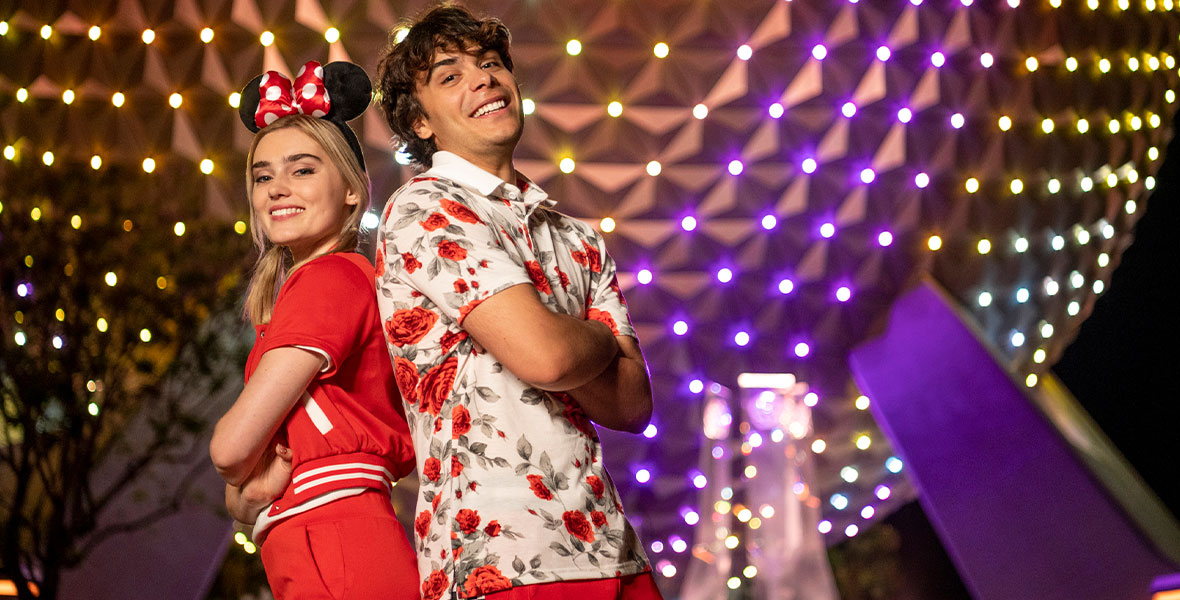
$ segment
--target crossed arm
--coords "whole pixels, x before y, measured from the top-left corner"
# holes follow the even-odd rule
[[[507,369],[531,386],[550,391],[565,391],[575,399],[590,419],[608,428],[636,433],[642,431],[652,415],[652,397],[648,372],[637,340],[630,336],[616,336],[602,323],[553,312],[543,304],[530,284],[520,284],[497,293],[474,308],[463,322],[463,328]]]

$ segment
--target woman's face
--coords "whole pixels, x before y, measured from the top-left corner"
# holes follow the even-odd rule
[[[353,206],[358,204],[359,198],[346,184],[340,172],[315,140],[296,128],[288,127],[269,132],[258,142],[253,156],[252,173],[253,180],[252,203],[255,218],[268,239],[274,244],[289,247],[296,262],[330,250],[336,242],[339,233]]]

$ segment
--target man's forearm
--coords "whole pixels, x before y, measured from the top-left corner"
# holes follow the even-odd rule
[[[560,313],[556,322],[557,326],[549,334],[561,342],[565,349],[561,360],[556,361],[557,369],[552,379],[537,387],[552,391],[566,391],[588,384],[611,366],[614,359],[618,357],[619,349],[613,334],[607,326],[597,321],[589,321]]]
[[[649,374],[641,354],[631,353],[621,348],[619,353],[600,374],[581,386],[569,390],[568,394],[575,400],[591,420],[607,428],[635,433],[640,433],[647,425],[652,415],[652,398]]]

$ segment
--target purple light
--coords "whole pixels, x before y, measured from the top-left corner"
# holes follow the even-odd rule
[[[32,294],[33,289],[31,284],[25,283],[19,283],[16,289],[18,296],[22,297],[26,297]]]
[[[973,0],[961,0],[961,4],[964,6],[970,6],[973,4]]]
[[[954,113],[951,117],[950,123],[954,129],[959,129],[963,127],[965,123],[965,117],[960,113]]]
[[[687,334],[688,330],[688,325],[686,321],[682,320],[677,320],[673,325],[673,332],[677,335],[683,335]]]
[[[711,450],[711,455],[714,459],[719,460],[725,456],[725,451],[723,447],[719,446],[714,446]]]
[[[803,160],[801,164],[801,167],[804,172],[808,174],[814,173],[817,168],[817,163],[815,159],[809,157]]]
[[[904,107],[898,110],[897,116],[898,120],[902,123],[908,123],[912,120],[913,114],[911,110],[907,107]]]
[[[797,357],[802,358],[808,356],[810,352],[810,346],[805,342],[800,342],[794,345],[794,352]]]
[[[735,334],[734,338],[734,342],[739,346],[745,347],[750,341],[750,336],[748,332],[740,331]]]
[[[937,51],[932,54],[931,58],[931,62],[933,66],[939,68],[945,65],[946,59],[944,53]]]
[[[922,4],[923,0],[910,0],[911,4],[915,6],[919,6]]]
[[[727,268],[722,268],[717,271],[716,276],[717,280],[722,283],[727,283],[731,281],[733,277],[732,269]]]
[[[643,432],[644,437],[651,439],[657,435],[658,431],[657,426],[653,423],[649,423]]]
[[[812,49],[812,55],[815,59],[821,61],[825,59],[828,54],[828,50],[825,46],[821,44],[816,44]]]
[[[787,295],[793,292],[795,286],[793,280],[785,278],[779,282],[778,287],[779,292],[784,295]]]
[[[690,392],[694,394],[699,394],[704,390],[704,386],[703,382],[699,379],[694,379],[689,382],[688,388]]]
[[[930,178],[928,174],[924,172],[920,172],[915,175],[914,183],[917,187],[923,189],[927,187],[930,182]]]
[[[784,113],[784,108],[781,104],[776,102],[771,104],[768,108],[768,113],[772,118],[777,119],[781,118]]]
[[[645,468],[642,468],[636,471],[635,476],[636,481],[640,483],[647,483],[651,478],[651,474],[649,470]]]
[[[708,482],[706,476],[700,473],[695,473],[692,479],[692,485],[698,489],[702,489],[706,486]]]
[[[875,172],[870,168],[864,168],[860,173],[860,178],[863,183],[867,184],[872,183],[875,179]],[[824,237],[830,237],[829,235]]]
[[[841,112],[846,118],[850,118],[854,116],[857,110],[856,106],[853,102],[849,101],[843,104],[841,108]]]
[[[762,227],[767,230],[770,230],[775,228],[777,224],[777,218],[773,215],[768,215],[762,216],[761,223]]]
[[[809,407],[815,407],[819,401],[819,397],[817,393],[813,392],[808,392],[804,397],[804,404]]]
[[[834,236],[835,232],[835,226],[833,223],[827,222],[822,224],[820,228],[820,233],[822,237],[826,238],[830,238]]]
[[[872,518],[875,514],[875,510],[873,506],[867,505],[861,510],[860,514],[862,518],[867,520]]]
[[[753,49],[749,45],[743,44],[737,50],[737,54],[738,58],[744,61],[748,61],[752,56]]]
[[[879,500],[885,500],[889,498],[891,494],[891,491],[889,487],[885,485],[878,485],[875,489],[874,493]]]
[[[730,161],[728,165],[728,169],[729,173],[735,176],[741,174],[744,168],[743,163],[739,160],[735,160]]]
[[[693,231],[697,226],[697,219],[692,216],[685,216],[681,222],[681,227],[686,231]]]
[[[993,55],[989,52],[985,52],[980,55],[980,61],[981,65],[985,68],[990,68],[994,63],[994,59]]]
[[[643,285],[651,283],[653,276],[651,271],[647,269],[641,269],[636,275],[637,282]]]
[[[691,526],[696,525],[699,521],[699,514],[692,510],[686,509],[682,513],[685,523]]]
[[[878,241],[879,245],[883,247],[887,247],[891,245],[893,241],[893,234],[888,231],[883,231],[878,234]]]
[[[847,286],[840,286],[836,291],[836,299],[840,302],[846,302],[850,299],[852,294],[851,289]]]
[[[877,59],[883,62],[888,61],[892,54],[890,49],[886,46],[882,45],[876,51],[876,55]]]

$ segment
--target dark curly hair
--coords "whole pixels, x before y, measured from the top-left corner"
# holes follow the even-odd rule
[[[413,163],[422,168],[431,168],[432,156],[438,147],[433,139],[421,139],[415,133],[413,127],[420,117],[428,116],[415,94],[415,88],[419,74],[428,71],[436,50],[451,51],[475,47],[478,52],[497,51],[506,67],[510,72],[514,67],[509,53],[510,32],[502,22],[495,18],[478,18],[465,7],[442,2],[414,20],[408,20],[392,32],[379,58],[376,82],[378,94],[377,102],[395,136],[395,144],[405,144],[405,150]],[[408,26],[408,32],[400,43],[396,41],[397,30]]]

